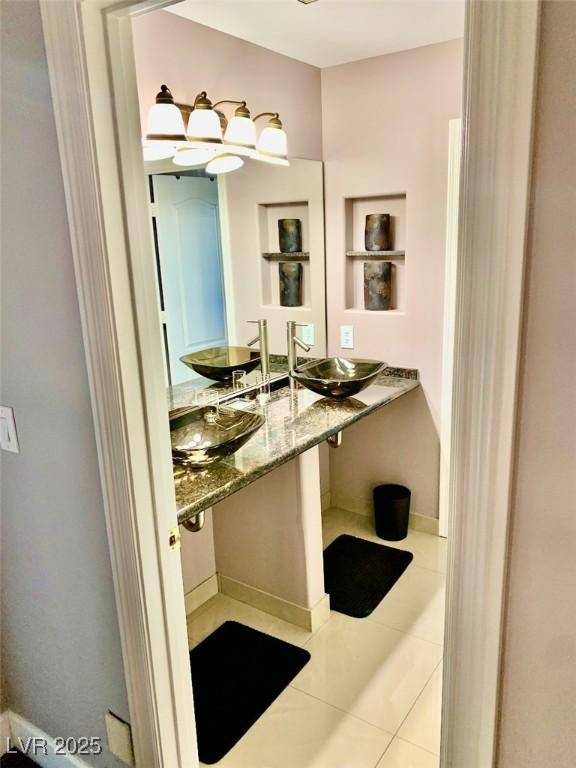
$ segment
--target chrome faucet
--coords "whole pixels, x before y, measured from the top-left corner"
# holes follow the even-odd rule
[[[288,366],[289,372],[293,371],[297,364],[297,347],[306,352],[310,351],[311,347],[304,343],[296,334],[296,329],[299,327],[305,327],[305,324],[288,321],[287,324],[287,350]],[[290,389],[292,390],[296,389],[296,381],[289,375]]]
[[[261,319],[247,322],[258,324],[258,335],[256,336],[247,343],[247,346],[252,346],[258,342],[259,342],[259,347],[261,362],[261,367],[262,375],[266,376],[270,374],[270,368],[267,321],[266,319]]]

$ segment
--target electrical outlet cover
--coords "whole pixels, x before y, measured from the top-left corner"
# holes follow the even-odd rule
[[[0,406],[0,448],[7,451],[15,453],[19,453],[19,447],[13,410],[12,408],[4,406]]]
[[[315,328],[313,323],[306,323],[302,329],[302,341],[309,346],[313,346],[315,343]]]
[[[109,751],[129,766],[135,766],[135,760],[134,756],[130,724],[124,721],[109,711],[105,715],[108,746]]]

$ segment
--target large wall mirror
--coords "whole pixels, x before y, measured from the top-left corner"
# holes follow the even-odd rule
[[[301,323],[297,333],[311,350],[299,350],[303,357],[326,355],[325,269],[323,168],[320,161],[291,158],[289,167],[253,161],[231,174],[211,175],[203,169],[177,168],[169,160],[146,163],[156,258],[159,313],[164,343],[165,375],[171,409],[191,403],[200,395],[223,395],[236,386],[254,386],[266,371],[260,326],[256,321],[266,320],[270,379],[275,380],[287,376],[287,321]]]

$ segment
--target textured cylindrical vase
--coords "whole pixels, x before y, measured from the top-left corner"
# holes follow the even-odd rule
[[[303,301],[302,297],[303,293],[302,287],[303,279],[303,265],[298,262],[280,262],[279,267],[280,289],[280,305],[287,307],[297,307],[302,306]]]
[[[383,251],[392,250],[390,228],[390,214],[369,214],[366,216],[365,233],[365,247],[367,251]]]
[[[369,262],[364,262],[364,304],[366,310],[379,311],[390,310],[391,303],[392,263],[384,261],[371,261]]]
[[[280,252],[287,253],[302,252],[302,244],[301,219],[279,219],[278,222]]]

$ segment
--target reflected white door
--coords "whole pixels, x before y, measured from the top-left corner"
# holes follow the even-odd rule
[[[171,383],[176,384],[194,378],[195,373],[180,361],[180,357],[193,351],[227,344],[227,331],[218,206],[218,191],[216,182],[206,178],[195,177],[158,175],[153,177],[160,274],[160,288],[164,314],[168,361]]]

